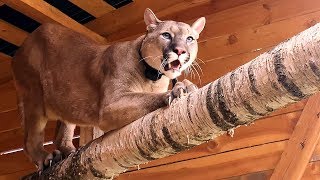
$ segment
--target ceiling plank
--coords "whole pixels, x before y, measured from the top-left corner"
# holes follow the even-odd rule
[[[12,80],[11,65],[11,57],[9,57],[2,53],[0,53],[0,85],[8,82],[11,80]]]
[[[28,33],[23,30],[20,29],[16,27],[15,26],[8,23],[6,21],[0,20],[0,38],[1,38],[15,45],[19,46],[23,43],[25,39],[28,35]]]
[[[41,23],[58,23],[76,31],[87,36],[96,41],[100,43],[106,43],[106,42],[105,38],[90,30],[74,20],[69,17],[54,7],[44,1],[40,0],[1,0],[5,3],[12,8],[17,10]]]
[[[183,0],[147,0],[149,1],[141,0],[135,0],[135,1],[131,3],[116,10],[106,14],[86,24],[85,26],[103,36],[106,36],[121,29],[128,27],[128,25],[136,23],[143,20],[143,15],[146,8],[151,8],[155,13],[160,11],[173,5],[183,2]]]
[[[85,0],[68,0],[71,2],[82,9],[86,11],[97,18],[114,10],[116,9],[104,1],[102,0],[89,0],[91,1]]]
[[[124,173],[117,177],[117,180],[149,180],[178,179],[189,180],[200,179],[204,180],[211,179],[223,179],[228,177],[232,177],[270,169],[274,168],[281,155],[283,149],[285,149],[287,141],[274,142],[256,146],[220,153],[214,155],[197,158],[184,161],[176,162],[154,167]]]
[[[0,113],[2,113],[17,109],[17,103],[16,92],[13,81],[8,82],[3,84],[0,84]]]

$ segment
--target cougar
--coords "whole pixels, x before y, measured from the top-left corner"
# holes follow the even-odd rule
[[[191,26],[185,23],[172,21],[160,21],[150,9],[145,9],[144,18],[147,30],[145,34],[132,41],[121,42],[110,45],[102,45],[74,31],[56,24],[45,24],[36,29],[25,41],[13,58],[12,66],[17,93],[18,107],[21,117],[24,130],[24,149],[26,153],[37,166],[39,171],[50,166],[57,156],[65,157],[76,150],[72,142],[75,126],[95,126],[106,132],[120,128],[157,109],[169,106],[171,101],[197,89],[195,85],[188,80],[184,80],[175,84],[172,90],[168,90],[170,80],[174,79],[181,75],[181,72],[188,69],[196,59],[198,49],[197,40],[205,25],[205,17],[199,18]],[[43,148],[45,126],[48,120],[57,120],[56,135],[54,142],[57,148],[54,152],[50,153]]]

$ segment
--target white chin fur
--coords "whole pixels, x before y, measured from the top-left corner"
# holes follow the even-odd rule
[[[163,72],[165,76],[166,76],[171,79],[174,79],[181,75],[181,71],[176,71],[171,70]]]

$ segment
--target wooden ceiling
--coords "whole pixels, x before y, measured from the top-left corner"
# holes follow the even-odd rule
[[[202,85],[215,79],[233,69],[243,64],[282,41],[320,21],[320,1],[316,0],[190,0],[141,0],[127,1],[123,4],[115,0],[89,0],[68,0],[0,0],[0,136],[0,154],[5,151],[22,147],[22,131],[16,108],[16,97],[11,75],[10,62],[15,51],[23,42],[26,37],[38,26],[47,22],[53,22],[61,24],[92,38],[98,42],[109,44],[115,42],[134,38],[144,33],[143,12],[147,7],[152,9],[160,19],[171,19],[190,23],[199,17],[206,16],[207,20],[207,25],[200,37],[199,46],[199,57],[207,64],[202,67],[205,75],[201,76],[202,80]],[[238,136],[231,141],[224,136],[223,142],[219,142],[220,149],[215,149],[215,153],[243,148],[248,145],[255,145],[277,141],[283,145],[288,138],[299,114],[304,105],[304,103],[288,109],[275,116],[279,120],[262,121],[261,128],[257,122],[256,128],[252,128],[248,131],[237,132]],[[0,157],[0,176],[9,174],[13,175],[30,172],[31,165],[22,152]],[[213,162],[217,160],[211,160],[213,152],[207,150],[211,144],[203,145],[199,151],[188,156],[184,155],[176,156],[174,161],[182,161],[190,157],[197,159],[199,155],[208,157],[208,162]],[[54,123],[49,123],[47,128],[46,141],[52,140],[54,130]],[[21,12],[12,19],[20,19],[20,21],[9,21],[10,17],[5,16],[13,11]],[[211,173],[227,173],[221,166]],[[259,151],[269,155],[272,148],[268,148],[264,151]],[[233,161],[225,165],[233,169]],[[63,2],[63,4],[54,4],[53,1]],[[230,150],[229,142],[235,145]],[[169,160],[164,160],[161,164],[166,164]],[[264,169],[274,168],[270,165]],[[228,149],[223,149],[224,144]],[[250,156],[250,153],[242,153]],[[254,163],[251,167],[257,167]],[[70,8],[65,10],[66,5]],[[253,160],[257,157],[251,156]],[[241,140],[246,143],[239,143]],[[274,155],[269,158],[274,159]],[[136,173],[144,172],[140,170]],[[172,174],[177,173],[172,170]]]

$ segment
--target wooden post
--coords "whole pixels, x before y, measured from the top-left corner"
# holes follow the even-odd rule
[[[303,174],[313,152],[318,142],[320,135],[320,95],[319,93],[311,97],[310,97],[296,126],[292,135],[285,150],[282,155],[280,160],[276,167],[272,176],[270,180],[277,180],[281,179],[286,180],[300,180]]]
[[[80,130],[80,140],[79,145],[82,146],[86,145],[86,144],[94,139],[98,138],[104,134],[104,132],[98,128],[96,127],[81,127]]]

